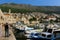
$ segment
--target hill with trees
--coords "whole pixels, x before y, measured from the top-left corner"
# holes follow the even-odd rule
[[[49,13],[58,13],[59,15],[60,11],[60,6],[35,6],[27,4],[21,4],[9,3],[3,3],[5,4],[0,4],[0,10],[1,8],[3,12],[8,12],[9,9],[11,9],[13,13],[26,13],[29,12],[27,13],[36,12]]]

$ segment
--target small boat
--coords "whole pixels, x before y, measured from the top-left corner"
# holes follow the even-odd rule
[[[53,28],[48,28],[46,32],[36,33],[31,33],[30,37],[33,38],[37,38],[49,40],[53,40],[60,39],[60,30],[59,30],[55,28],[51,29]]]

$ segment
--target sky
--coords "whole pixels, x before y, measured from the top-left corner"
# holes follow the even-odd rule
[[[0,0],[0,4],[7,3],[11,3],[24,4],[29,4],[37,6],[60,6],[60,0]]]

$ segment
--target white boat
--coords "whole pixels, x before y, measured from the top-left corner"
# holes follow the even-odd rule
[[[40,38],[41,36],[41,38],[50,39],[54,40],[55,39],[60,38],[60,30],[59,30],[55,28],[51,29],[53,28],[48,28],[46,32],[41,32]]]

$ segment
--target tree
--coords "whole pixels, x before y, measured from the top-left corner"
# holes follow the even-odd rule
[[[38,20],[34,17],[30,19],[28,20],[30,21],[34,21]]]
[[[54,21],[53,20],[49,20],[51,21],[49,22],[53,24]]]

